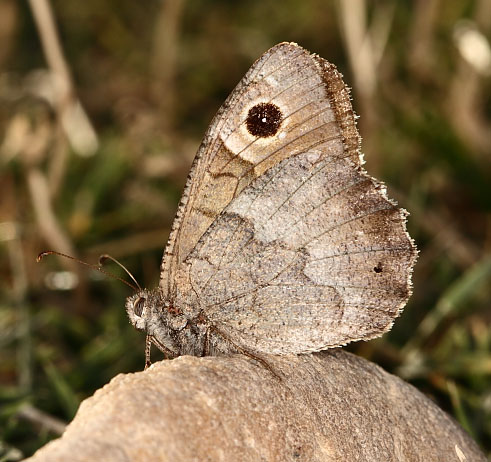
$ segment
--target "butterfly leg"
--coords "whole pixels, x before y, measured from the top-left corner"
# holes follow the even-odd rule
[[[165,359],[172,359],[177,356],[170,350],[166,347],[153,336],[147,334],[146,338],[145,353],[145,370],[152,364],[150,357],[151,353],[151,347],[152,343],[165,355]]]
[[[202,356],[204,356],[205,357],[210,355],[210,329],[206,329],[205,334],[205,338],[203,352]]]
[[[152,343],[151,336],[149,335],[146,336],[145,351],[145,370],[152,364],[150,356],[151,356],[151,347]]]

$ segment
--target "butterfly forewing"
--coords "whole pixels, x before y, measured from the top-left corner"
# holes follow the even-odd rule
[[[354,163],[359,163],[358,154],[354,148],[347,149],[345,132],[338,122],[340,117],[346,120],[345,126],[354,125],[354,119],[350,108],[338,107],[344,114],[337,116],[326,90],[324,65],[332,66],[295,44],[281,43],[265,53],[251,68],[229,97],[213,120],[195,159],[163,259],[160,286],[165,293],[171,293],[176,268],[184,261],[203,234],[234,197],[238,196],[243,189],[272,166],[296,153],[311,149],[330,157],[350,156]],[[265,103],[276,105],[281,111],[281,123],[278,130],[271,136],[257,136],[251,133],[247,123],[250,109]],[[337,73],[335,75],[336,98],[349,99],[346,89]],[[355,147],[358,147],[358,134],[348,127],[346,131]]]

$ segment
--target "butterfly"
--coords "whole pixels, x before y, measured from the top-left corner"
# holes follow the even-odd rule
[[[153,290],[139,290],[127,299],[126,308],[131,324],[147,333],[146,364],[150,365],[150,348],[153,343],[170,359],[185,354],[199,356],[240,352],[253,356],[264,354],[299,354],[320,351],[354,341],[374,338],[389,330],[410,296],[412,271],[417,255],[415,244],[406,231],[406,212],[388,198],[383,184],[368,175],[362,167],[359,136],[347,86],[333,64],[293,43],[280,43],[263,54],[252,66],[216,114],[195,157],[163,256],[159,286]]]

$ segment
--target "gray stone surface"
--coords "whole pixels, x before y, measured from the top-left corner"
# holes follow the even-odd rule
[[[82,403],[75,418],[61,438],[46,445],[28,460],[32,462],[85,461],[174,461],[408,461],[486,461],[485,457],[459,425],[416,389],[372,363],[341,350],[332,350],[318,354],[301,356],[263,356],[281,380],[259,363],[243,355],[198,358],[187,356],[157,363],[144,372],[116,376],[111,382]]]

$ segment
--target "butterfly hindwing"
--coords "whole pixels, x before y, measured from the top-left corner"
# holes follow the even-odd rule
[[[268,170],[235,198],[211,226],[183,265],[181,284],[183,302],[189,306],[199,306],[210,321],[236,343],[254,351],[274,353],[305,353],[377,336],[388,329],[408,298],[410,290],[409,274],[414,260],[413,244],[405,230],[405,213],[388,200],[382,187],[359,169],[354,169],[349,159],[327,157],[314,152],[307,152],[294,155]]]

